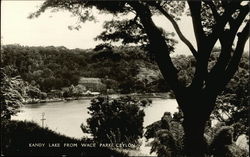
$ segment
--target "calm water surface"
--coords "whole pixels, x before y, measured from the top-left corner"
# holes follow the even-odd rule
[[[90,104],[90,100],[77,100],[73,101],[58,102],[48,103],[26,104],[22,107],[21,108],[21,112],[17,114],[18,115],[14,117],[11,119],[18,120],[22,120],[33,121],[41,125],[42,125],[42,113],[45,113],[45,118],[44,125],[52,130],[56,131],[56,132],[72,137],[79,138],[83,137],[83,133],[80,127],[81,123],[85,122],[87,120],[86,119],[90,117],[88,113],[87,112],[87,108]]]
[[[33,121],[41,125],[42,125],[41,117],[42,119],[42,113],[45,113],[45,118],[44,125],[52,130],[70,137],[79,138],[86,136],[90,136],[82,133],[80,126],[83,122],[86,124],[86,120],[91,116],[88,114],[87,106],[88,108],[90,104],[90,98],[85,100],[77,100],[65,102],[42,103],[34,104],[27,104],[21,107],[21,112],[16,115],[11,119],[18,120],[22,120]],[[144,109],[145,114],[144,121],[144,127],[156,121],[160,120],[163,115],[166,111],[173,113],[177,111],[177,103],[175,99],[170,99],[152,98],[152,105]],[[147,148],[143,147],[144,151],[150,152],[150,147]]]

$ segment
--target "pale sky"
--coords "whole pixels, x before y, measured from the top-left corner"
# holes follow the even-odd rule
[[[113,19],[113,16],[105,14],[97,15],[98,22],[88,22],[81,24],[82,27],[79,31],[75,30],[69,30],[68,26],[76,23],[77,19],[76,17],[72,17],[70,13],[66,11],[62,12],[62,11],[54,13],[48,11],[44,13],[39,17],[34,19],[29,19],[27,18],[29,14],[37,10],[37,9],[42,3],[42,1],[11,1],[5,0],[1,2],[1,35],[3,44],[17,44],[31,46],[64,46],[71,49],[76,48],[86,49],[89,48],[93,48],[102,41],[94,41],[94,38],[103,31],[102,25],[105,20]],[[195,48],[196,48],[192,25],[191,18],[186,16],[184,16],[178,23],[184,35],[193,43]],[[162,27],[167,31],[174,32],[174,30],[172,26],[165,17],[159,16],[154,18],[155,23]],[[190,54],[189,49],[181,41],[180,42],[176,34],[176,38],[179,42],[176,46],[176,54]]]

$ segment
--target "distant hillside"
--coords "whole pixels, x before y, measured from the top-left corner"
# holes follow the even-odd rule
[[[20,75],[23,80],[28,82],[32,85],[38,87],[41,91],[46,92],[53,90],[60,90],[64,87],[68,87],[72,85],[77,85],[81,77],[90,78],[101,78],[101,81],[110,89],[116,92],[128,93],[131,92],[162,92],[167,90],[158,88],[159,85],[162,84],[162,79],[157,67],[148,57],[145,52],[138,47],[115,47],[111,48],[103,47],[98,47],[95,49],[90,50],[72,49],[71,50],[64,47],[31,47],[16,45],[4,45],[3,48],[4,56],[3,58],[6,71],[8,75],[13,76]]]

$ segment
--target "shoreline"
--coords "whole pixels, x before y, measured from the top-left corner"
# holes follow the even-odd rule
[[[76,97],[60,98],[42,99],[30,99],[24,100],[23,104],[30,104],[45,103],[60,102],[67,101],[80,100],[89,99],[93,98],[97,96],[105,96],[105,94],[100,94],[96,95],[89,95]],[[170,92],[165,92],[167,93],[138,93],[120,94],[119,93],[113,94],[109,94],[108,96],[116,98],[116,97],[121,96],[136,96],[140,98],[156,98],[169,99],[173,99],[175,98],[171,96]]]

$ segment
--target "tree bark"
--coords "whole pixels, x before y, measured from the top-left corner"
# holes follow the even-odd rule
[[[207,143],[204,137],[204,133],[206,122],[208,120],[200,118],[197,114],[190,114],[184,113],[184,119],[183,123],[184,133],[184,151],[185,155],[192,157],[203,157],[207,151]]]
[[[184,116],[184,120],[182,124],[184,129],[184,154],[188,157],[204,157],[208,151],[208,145],[206,140],[204,136],[204,133],[206,125],[210,117],[210,115],[213,109],[216,98],[215,94],[213,94],[207,90],[201,89],[188,89],[182,99],[183,100],[177,100],[181,109],[183,112]]]
[[[195,129],[194,126],[193,126],[189,124],[193,124],[193,122],[189,122],[191,123],[187,123],[186,127],[184,127],[185,134],[184,139],[184,152],[187,156],[194,157],[204,157],[206,152],[207,152],[207,145],[206,140],[205,140],[203,135],[204,129],[204,127],[197,127],[200,125],[195,125]]]

